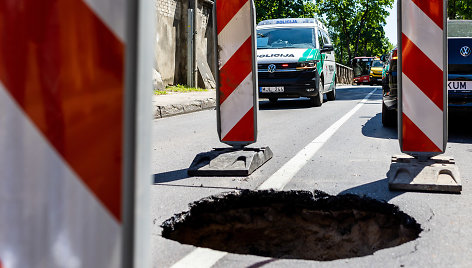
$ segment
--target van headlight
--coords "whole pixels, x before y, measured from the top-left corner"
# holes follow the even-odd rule
[[[308,61],[298,62],[297,65],[297,69],[304,69],[315,68],[316,66],[317,61],[315,60],[310,60],[312,61]]]

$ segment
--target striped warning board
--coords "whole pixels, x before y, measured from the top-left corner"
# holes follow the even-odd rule
[[[122,186],[125,149],[124,141],[125,59],[125,27],[128,12],[125,1],[97,0],[24,0],[20,1],[1,1],[0,6],[0,95],[0,184],[0,266],[9,268],[22,267],[120,267],[122,260],[124,242],[122,234],[124,218]]]
[[[218,68],[217,81],[217,104],[218,132],[221,142],[231,145],[247,145],[255,142],[257,138],[257,66],[255,62],[255,21],[254,4],[253,0],[217,0],[215,4],[217,43],[217,64]]]
[[[401,48],[399,51],[399,92],[400,126],[399,130],[400,144],[402,152],[413,154],[419,153],[438,154],[445,151],[447,140],[447,92],[446,88],[447,74],[447,51],[446,2],[442,0],[431,0],[427,1],[417,0],[400,0],[399,5],[399,13],[400,19],[399,32]]]

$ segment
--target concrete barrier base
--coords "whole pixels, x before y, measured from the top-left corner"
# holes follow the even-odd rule
[[[462,188],[459,170],[455,163],[454,158],[446,156],[437,156],[425,159],[419,159],[406,155],[401,155],[397,156],[393,156],[392,159],[389,172],[387,174],[389,186],[390,190],[421,191],[436,192],[443,192],[460,193]]]
[[[269,147],[264,147],[260,148],[244,148],[240,149],[232,148],[218,148],[209,152],[201,153],[196,156],[188,170],[188,174],[191,176],[248,176],[255,170],[261,166],[271,158],[272,158],[273,154]]]

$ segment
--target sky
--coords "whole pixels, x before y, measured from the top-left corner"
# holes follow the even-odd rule
[[[388,10],[390,13],[386,20],[387,24],[384,28],[386,35],[390,42],[395,46],[397,45],[397,0],[395,0],[395,2],[393,6],[393,9]]]

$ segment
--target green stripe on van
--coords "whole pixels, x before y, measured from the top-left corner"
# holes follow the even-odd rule
[[[320,56],[320,54],[319,49],[307,49],[299,59],[298,61],[300,62],[312,60],[319,60]]]

